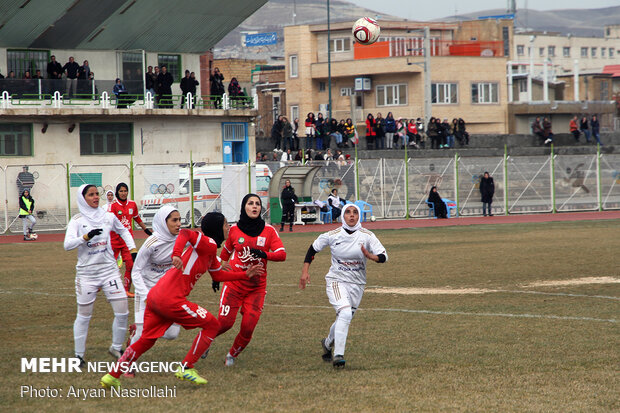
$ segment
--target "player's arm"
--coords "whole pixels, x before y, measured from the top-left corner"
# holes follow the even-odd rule
[[[234,244],[233,237],[229,236],[226,241],[224,245],[220,254],[220,259],[223,261],[229,261],[231,255],[234,250]]]
[[[144,281],[142,274],[143,269],[147,266],[150,258],[152,254],[152,249],[149,247],[145,247],[143,246],[138,253],[133,265],[132,272],[132,281],[134,285],[135,292],[141,296],[145,298],[148,293],[148,290]]]
[[[261,274],[264,270],[262,265],[253,265],[246,271],[224,271],[221,267],[217,269],[209,269],[209,272],[214,282],[222,282],[239,280],[243,280],[254,277],[253,276]]]
[[[112,230],[118,234],[123,239],[133,258],[135,259],[134,253],[135,255],[137,252],[136,246],[132,236],[128,229],[120,222],[120,220],[115,218],[115,219],[110,220],[112,224]]]
[[[310,279],[309,268],[312,261],[314,257],[317,252],[311,244],[306,254],[302,268],[302,273],[300,278],[299,287],[300,289],[304,289],[310,283]]]
[[[89,235],[79,236],[78,231],[79,226],[76,219],[71,219],[68,225],[64,241],[64,249],[68,251],[76,248],[88,241],[85,237]]]
[[[181,257],[185,246],[189,243],[193,246],[195,245],[202,234],[199,234],[198,232],[187,229],[181,229],[177,237],[173,248],[172,255],[172,263],[175,268],[180,270],[183,266]]]
[[[386,262],[388,258],[385,248],[373,233],[370,242],[370,252],[362,244],[361,249],[364,255],[369,259],[378,263],[382,263]]]
[[[142,220],[138,213],[137,208],[137,204],[134,210],[134,214],[132,217],[134,220],[141,228],[146,234],[150,236],[152,235],[152,231],[147,228],[147,227]]]

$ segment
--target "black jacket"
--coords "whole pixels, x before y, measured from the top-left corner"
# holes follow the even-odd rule
[[[298,203],[298,198],[296,195],[292,186],[288,187],[286,187],[282,190],[281,197],[281,201],[283,206],[292,206],[296,203]]]
[[[486,203],[492,203],[492,199],[494,195],[494,181],[492,177],[486,178],[482,177],[480,181],[479,189],[481,194],[481,202]]]
[[[171,87],[174,81],[174,80],[170,72],[165,72],[167,73],[160,72],[157,78],[158,93],[162,94],[171,95],[172,93]]]

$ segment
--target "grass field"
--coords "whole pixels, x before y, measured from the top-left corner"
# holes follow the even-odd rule
[[[322,361],[320,343],[335,316],[326,298],[323,277],[329,266],[329,252],[319,253],[311,268],[312,284],[303,292],[297,286],[304,254],[316,234],[283,234],[288,256],[286,263],[270,263],[268,293],[264,312],[252,341],[233,368],[224,367],[223,360],[239,326],[215,340],[208,358],[199,362],[197,368],[210,382],[199,388],[163,373],[140,374],[134,379],[123,379],[124,388],[176,386],[176,398],[118,399],[107,397],[88,400],[20,397],[20,385],[55,388],[65,395],[70,387],[98,388],[99,373],[20,373],[21,357],[68,357],[73,354],[72,324],[75,316],[74,279],[75,252],[64,252],[61,243],[24,243],[0,245],[0,298],[3,310],[0,391],[0,410],[11,411],[212,411],[328,411],[347,412],[414,411],[620,411],[620,280],[617,254],[620,247],[620,220],[606,221],[494,225],[375,231],[389,252],[388,264],[369,264],[368,285],[362,304],[349,329],[345,370],[337,371]],[[100,292],[90,326],[86,360],[109,360],[112,311]],[[185,355],[196,333],[183,330],[176,341],[161,340],[140,361],[161,360],[178,361]],[[189,297],[211,311],[217,311],[218,296],[211,291],[207,275]]]

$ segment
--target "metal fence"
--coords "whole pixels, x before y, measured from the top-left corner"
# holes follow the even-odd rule
[[[460,216],[482,215],[479,186],[481,175],[487,170],[495,181],[494,214],[605,210],[620,209],[620,154],[595,155],[474,157],[467,158],[389,159],[365,159],[356,161],[312,161],[313,165],[321,166],[311,185],[311,199],[325,200],[333,188],[338,189],[340,197],[351,201],[364,200],[373,206],[373,214],[378,218],[428,217],[429,211],[426,200],[432,186],[437,186],[441,196],[456,202]],[[184,223],[199,225],[203,216],[210,211],[222,211],[231,222],[238,218],[241,197],[249,191],[256,192],[263,198],[264,218],[269,219],[268,185],[282,186],[282,182],[271,182],[271,176],[282,167],[297,164],[289,162],[270,162],[251,165],[197,164],[190,161],[185,164],[135,164],[129,159],[127,163],[96,165],[60,164],[0,166],[0,196],[4,197],[0,211],[0,232],[18,233],[23,229],[18,215],[20,189],[28,186],[35,201],[36,230],[64,230],[70,218],[77,213],[76,188],[85,183],[97,185],[101,195],[101,206],[106,203],[105,190],[113,190],[120,181],[130,185],[130,195],[138,205],[140,214],[149,226],[157,209],[168,202],[178,207]]]

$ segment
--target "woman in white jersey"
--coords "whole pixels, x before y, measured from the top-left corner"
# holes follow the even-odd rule
[[[172,251],[181,226],[181,216],[177,209],[169,205],[165,205],[158,210],[153,219],[153,234],[144,243],[139,251],[132,270],[132,278],[135,290],[135,324],[130,327],[130,336],[131,344],[135,343],[141,336],[148,292],[172,266]],[[178,336],[180,329],[179,324],[172,324],[162,338],[173,339]]]
[[[77,194],[77,202],[80,213],[74,216],[69,222],[64,241],[64,247],[66,251],[78,248],[78,259],[76,267],[76,278],[77,316],[74,323],[74,348],[76,357],[80,359],[81,365],[85,363],[83,358],[86,350],[86,342],[89,324],[98,290],[102,289],[114,312],[112,344],[109,350],[110,354],[118,359],[121,355],[122,344],[127,330],[128,316],[128,302],[118,268],[112,250],[110,240],[110,231],[114,231],[121,236],[134,256],[136,252],[135,244],[131,235],[118,219],[104,209],[99,207],[99,196],[97,188],[93,185],[83,185],[78,188]]]
[[[314,241],[308,250],[304,262],[299,286],[302,290],[310,283],[309,267],[316,253],[329,246],[332,254],[331,267],[325,277],[327,295],[337,314],[336,320],[331,326],[328,336],[321,341],[324,352],[322,357],[325,362],[333,362],[333,367],[345,367],[344,355],[349,325],[355,312],[360,304],[366,283],[366,265],[367,259],[380,263],[387,262],[387,254],[385,248],[373,233],[363,228],[360,222],[360,209],[354,204],[347,204],[342,215],[342,227],[322,234]]]

